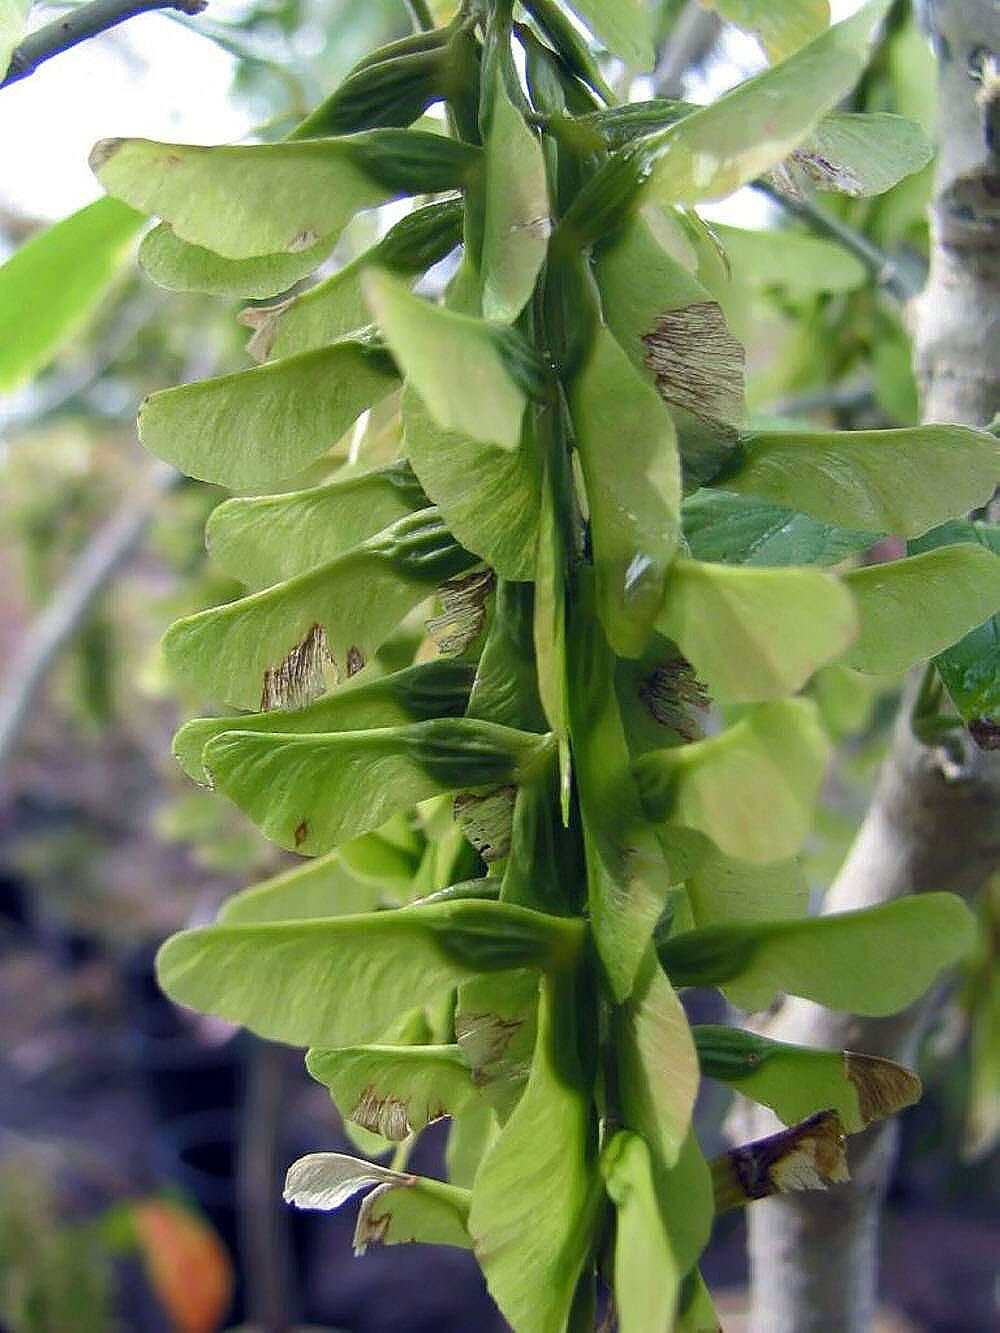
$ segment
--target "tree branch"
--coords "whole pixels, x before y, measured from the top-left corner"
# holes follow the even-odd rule
[[[82,42],[100,34],[139,14],[166,9],[176,9],[191,16],[203,12],[208,0],[91,0],[71,10],[62,17],[28,34],[13,51],[7,73],[0,85],[1,89],[32,75],[42,63]]]
[[[996,195],[1000,93],[994,57],[984,64],[978,80],[966,60],[967,52],[989,52],[997,37],[995,0],[940,0],[928,7],[939,57],[939,157],[931,215],[932,249],[928,285],[913,305],[915,366],[922,389],[923,420],[987,425],[1000,407],[1000,352],[994,332],[1000,324],[1000,203]],[[827,896],[824,912],[874,906],[909,893],[949,888],[970,898],[979,893],[1000,863],[1000,752],[982,752],[964,735],[958,751],[922,744],[913,732],[909,707],[917,684],[912,680],[875,796],[850,852]],[[880,1211],[895,1156],[895,1126],[890,1121],[853,1138],[850,1153],[852,1181],[823,1195],[787,1195],[754,1204],[749,1213],[754,1329],[771,1333],[865,1333],[872,1327],[877,1289],[877,1246]],[[833,1013],[802,1000],[787,999],[767,1026],[768,1034],[786,1041],[860,1051],[911,1062],[941,993],[890,1019],[874,1020]],[[733,1111],[737,1138],[767,1132],[770,1113],[744,1103]]]
[[[80,554],[60,587],[55,591],[46,607],[24,634],[22,645],[4,674],[4,691],[0,697],[0,770],[14,750],[40,688],[62,650],[84,622],[98,596],[107,587],[137,545],[161,497],[180,480],[180,474],[166,464],[157,463],[149,469],[143,484],[95,534]]]
[[[904,305],[919,294],[922,284],[915,273],[911,273],[862,233],[806,196],[795,199],[763,179],[753,182],[755,189],[772,199],[786,212],[804,221],[813,230],[829,237],[862,262],[880,284]]]

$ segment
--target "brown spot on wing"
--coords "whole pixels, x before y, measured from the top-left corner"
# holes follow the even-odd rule
[[[281,662],[265,671],[260,710],[267,711],[276,708],[301,708],[325,692],[324,668],[333,661],[324,627],[316,623],[310,629],[300,643],[293,647]]]
[[[304,818],[294,830],[294,842],[296,848],[300,847],[308,836],[309,832],[309,827],[307,822]]]
[[[731,334],[720,306],[714,300],[695,303],[664,313],[642,339],[646,348],[645,361],[665,402],[676,405],[711,421],[735,428],[742,422],[744,411],[744,348]]]

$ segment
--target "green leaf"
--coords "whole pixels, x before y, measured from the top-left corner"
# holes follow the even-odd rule
[[[367,267],[378,266],[401,276],[412,277],[438,262],[460,243],[463,209],[459,200],[447,200],[422,207],[404,216],[379,242],[304,293],[266,309],[254,308],[244,311],[240,319],[256,331],[247,348],[258,360],[293,355],[329,344],[368,324],[371,319],[360,281]]]
[[[467,549],[482,557],[501,577],[524,582],[533,578],[536,536],[539,522],[540,481],[527,421],[522,446],[512,451],[439,426],[411,383],[402,392],[403,450],[425,491],[440,510],[450,530]]]
[[[229,731],[206,744],[202,760],[215,785],[256,822],[268,838],[286,848],[312,856],[380,826],[392,814],[442,793],[524,782],[550,760],[551,738],[471,719],[445,718],[374,730],[311,735]]]
[[[699,927],[735,919],[756,921],[805,916],[809,903],[809,885],[799,861],[791,859],[763,864],[755,864],[726,856],[710,845],[686,881],[685,885],[695,922]]]
[[[783,60],[826,29],[830,20],[829,0],[704,0],[706,7],[713,9],[725,20],[750,31],[758,36],[770,60]]]
[[[857,634],[857,620],[850,595],[837,579],[819,570],[797,568],[775,569],[744,568],[679,559],[674,562],[656,628],[677,644],[718,702],[746,702],[776,698],[797,691],[818,668],[842,652]]]
[[[570,6],[598,40],[613,54],[621,57],[630,66],[640,71],[651,70],[654,59],[648,11],[642,0],[569,0]]]
[[[758,706],[717,736],[675,748],[650,752],[636,760],[633,767],[647,816],[655,821],[694,829],[708,836],[727,856],[761,865],[796,855],[811,827],[814,804],[826,766],[830,746],[811,700],[793,699]]]
[[[395,1142],[443,1117],[457,1115],[478,1100],[478,1094],[458,1045],[393,1046],[379,1045],[333,1049],[313,1048],[307,1053],[306,1068],[313,1078],[325,1085],[343,1116]]]
[[[665,244],[670,238],[668,221],[658,209],[647,209],[620,229],[596,254],[594,266],[605,323],[644,380],[652,379],[675,420],[686,481],[693,485],[714,477],[736,445],[736,431],[743,419],[743,349],[730,332],[720,306],[705,287],[669,253]]]
[[[513,450],[518,446],[526,399],[522,386],[512,377],[509,351],[521,338],[515,331],[446,309],[411,294],[404,283],[374,269],[364,274],[363,287],[368,301],[400,366],[440,426],[483,443]]]
[[[857,198],[883,194],[904,178],[922,169],[933,158],[934,146],[919,124],[902,116],[886,113],[838,113],[824,116],[808,138],[791,156],[788,173],[794,188],[796,172],[801,172],[812,186],[821,190],[835,190]]]
[[[280,874],[231,896],[223,905],[218,914],[219,923],[240,924],[330,917],[372,911],[381,906],[385,895],[384,889],[374,880],[361,878],[353,872],[337,851]]]
[[[160,949],[156,963],[160,986],[177,1002],[228,1019],[270,1039],[308,1046],[351,1046],[381,1039],[394,1020],[480,973],[527,967],[559,969],[572,962],[583,944],[583,923],[488,901],[464,900],[388,911],[309,921],[208,926],[174,935]]]
[[[107,291],[145,220],[141,215],[114,200],[100,199],[30,237],[0,268],[0,391],[11,392],[45,367],[92,314]],[[10,0],[0,0],[0,66],[4,59],[4,27],[12,22]]]
[[[225,258],[205,247],[190,244],[180,239],[166,223],[160,223],[148,232],[140,245],[138,259],[141,268],[154,283],[169,290],[179,292],[201,292],[232,298],[265,299],[286,291],[311,273],[325,260],[336,244],[337,235],[322,237],[314,244],[298,252],[256,256],[240,259]]]
[[[805,300],[820,293],[838,293],[856,290],[868,282],[869,272],[860,260],[835,243],[784,226],[753,230],[722,225],[713,221],[712,229],[726,253],[739,280],[757,289],[780,286],[793,300]]]
[[[325,690],[325,669],[331,665],[339,676],[354,674],[365,665],[404,616],[427,597],[434,587],[470,567],[475,559],[456,544],[431,508],[406,517],[346,554],[273,587],[174,622],[164,637],[163,648],[168,666],[178,677],[208,695],[240,708],[258,710],[307,704]]]
[[[265,713],[194,719],[183,726],[174,737],[173,752],[186,774],[198,783],[208,784],[210,780],[201,763],[204,746],[217,735],[235,730],[308,734],[353,731],[394,726],[436,718],[463,716],[476,668],[472,664],[444,658],[410,667],[382,677],[371,678],[369,673],[353,678],[335,690],[301,709],[276,708]]]
[[[901,1011],[922,995],[940,971],[967,954],[975,942],[975,922],[963,901],[949,893],[927,893],[875,907],[799,921],[718,924],[658,942],[660,961],[676,986],[718,985],[735,1005],[753,1011],[765,1009],[781,992],[798,995],[832,1009],[878,1018]]]
[[[481,1165],[474,1182],[468,1227],[490,1292],[507,1321],[521,1333],[561,1333],[565,1329],[582,1268],[591,1248],[598,1201],[595,1129],[586,1082],[578,1066],[574,988],[565,981],[545,978],[542,983],[535,1052],[525,1092]]]
[[[879,533],[845,531],[776,504],[712,487],[700,490],[683,501],[681,509],[684,536],[692,555],[700,561],[752,566],[833,565],[875,544]]]
[[[657,1200],[649,1151],[640,1135],[620,1130],[609,1141],[602,1152],[601,1165],[607,1192],[616,1209],[613,1288],[619,1333],[645,1333],[673,1328],[675,1310],[682,1276]]]
[[[335,1153],[313,1153],[299,1159],[288,1169],[284,1192],[285,1201],[301,1208],[333,1210],[362,1190],[371,1189],[360,1208],[354,1238],[355,1253],[363,1254],[371,1242],[388,1245],[417,1241],[471,1248],[466,1226],[469,1204],[469,1192],[439,1181],[395,1171],[374,1163]]]
[[[144,446],[190,476],[236,489],[272,486],[299,471],[328,450],[362,412],[391,393],[400,382],[390,361],[381,350],[356,341],[345,341],[332,346],[240,372],[156,392],[142,403],[137,424]]]
[[[869,0],[856,14],[822,33],[787,59],[742,84],[707,107],[694,112],[666,130],[641,141],[636,151],[652,167],[645,186],[649,196],[665,203],[690,203],[723,198],[781,161],[798,146],[818,122],[850,90],[865,68],[870,37],[892,0]]]
[[[546,252],[550,225],[548,190],[544,157],[536,134],[531,131],[508,95],[500,61],[495,63],[490,123],[485,144],[485,210],[482,245],[482,305],[484,317],[509,323],[516,319],[530,298]]]
[[[345,553],[404,516],[429,505],[427,498],[405,461],[372,472],[342,476],[323,486],[273,495],[231,499],[215,508],[206,525],[206,544],[212,557],[221,568],[249,586],[259,588],[304,573]]]
[[[680,469],[672,420],[652,385],[640,378],[608,329],[598,328],[587,358],[569,389],[569,400],[576,444],[585,479],[596,571],[598,608],[611,646],[621,656],[638,657],[645,647],[664,594],[667,574],[679,537]]]
[[[632,995],[618,1015],[618,1077],[623,1103],[628,1105],[630,1122],[652,1137],[657,1162],[668,1169],[677,1163],[690,1126],[699,1083],[699,1065],[689,1025],[679,998],[661,968],[651,944],[647,949]]]
[[[0,0],[0,79],[4,78],[8,70],[11,55],[21,39],[31,5],[31,0]]]
[[[621,1003],[630,992],[671,881],[670,871],[644,815],[630,768],[630,756],[614,689],[614,660],[593,612],[593,599],[581,577],[568,657],[573,678],[570,694],[570,733],[587,849],[588,904],[595,944],[615,999]]]
[[[860,671],[876,674],[896,673],[947,648],[1000,609],[1000,562],[990,550],[969,543],[941,547],[906,559],[868,566],[842,576],[856,602],[861,629],[858,638],[841,658],[843,663]]]
[[[872,1123],[918,1101],[922,1090],[920,1079],[909,1070],[889,1059],[845,1051],[827,1051],[779,1042],[731,1027],[707,1025],[692,1028],[701,1069],[704,1076],[724,1081],[749,1098],[772,1108],[784,1124],[792,1125],[824,1109],[837,1112],[846,1133],[857,1133]]]
[[[385,128],[336,139],[215,147],[161,143],[139,139],[111,139],[98,142],[91,154],[91,166],[108,192],[144,212],[158,214],[180,239],[233,259],[303,252],[325,238],[332,242],[355,213],[403,196],[458,189],[478,166],[481,150],[437,134]]]
[[[977,743],[986,748],[996,748],[995,723],[1000,717],[1000,616],[993,615],[935,658],[935,666],[961,716],[968,723]],[[1000,556],[1000,529],[990,524],[963,521],[946,524],[909,545],[910,553],[920,553],[940,545],[956,541],[974,541]]]
[[[1000,466],[1000,442],[991,433],[961,426],[932,425],[896,430],[843,432],[751,432],[742,438],[738,465],[721,481],[727,490],[750,493],[838,527],[913,537],[939,523],[985,503],[992,494]]]

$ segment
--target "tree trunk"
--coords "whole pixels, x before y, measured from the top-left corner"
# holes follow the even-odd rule
[[[926,420],[988,425],[1000,407],[1000,14],[994,0],[929,0],[924,9],[939,63],[939,156],[931,219],[932,247],[928,284],[911,309],[915,362]],[[832,912],[876,905],[907,893],[943,889],[974,896],[1000,863],[1000,753],[981,751],[968,739],[961,758],[917,742],[909,723],[911,691],[904,699],[893,742],[872,804],[844,866],[828,894],[824,910]],[[827,1192],[778,1196],[749,1208],[753,1327],[759,1333],[865,1333],[872,1328],[876,1303],[879,1212],[895,1155],[895,1127],[889,1122],[851,1140],[851,1182]],[[778,1039],[832,1048],[849,1048],[911,1061],[935,1001],[933,995],[903,1014],[884,1020],[857,1019],[798,999],[786,1000],[765,1030]],[[768,1111],[745,1103],[734,1112],[740,1138],[760,1136],[777,1125]]]

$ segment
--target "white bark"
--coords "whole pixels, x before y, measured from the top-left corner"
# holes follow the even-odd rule
[[[912,309],[916,369],[922,390],[925,420],[988,424],[1000,408],[1000,9],[995,0],[932,0],[925,8],[939,60],[939,161],[931,215],[932,249],[928,285]],[[973,896],[1000,863],[1000,753],[979,751],[969,740],[961,762],[914,739],[904,704],[875,798],[849,855],[825,902],[826,912],[869,906],[912,892],[946,889]],[[852,1182],[823,1194],[786,1195],[755,1204],[749,1209],[753,1329],[758,1333],[867,1333],[872,1327],[876,1301],[879,1212],[895,1154],[895,1129],[890,1123],[858,1136],[851,1145]],[[912,1060],[934,998],[891,1020],[862,1020],[792,998],[784,1003],[765,1030],[778,1039]],[[755,1137],[775,1127],[768,1112],[744,1104],[733,1114],[738,1138]]]

